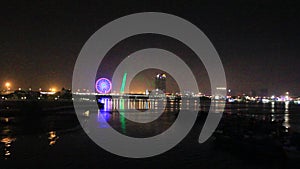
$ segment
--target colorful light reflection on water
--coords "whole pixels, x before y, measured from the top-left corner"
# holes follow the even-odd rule
[[[102,110],[99,110],[98,112],[97,119],[98,124],[99,122],[99,127],[102,128],[108,128],[109,126],[110,125],[106,122],[108,122],[110,118],[110,113],[107,112]]]
[[[122,133],[126,133],[126,120],[124,114],[124,105],[125,101],[122,99],[120,99],[119,104],[119,108],[116,112],[116,108],[115,107],[113,111],[112,104],[112,100],[107,98],[103,98],[99,101],[104,104],[103,109],[99,109],[97,117],[97,121],[99,122],[99,127],[102,128],[107,128],[109,127],[107,123],[111,118],[115,117],[118,112],[119,116],[119,120],[121,124]]]
[[[126,133],[126,123],[124,113],[124,101],[122,98],[120,101],[120,108],[119,109],[120,113],[119,111],[120,115],[120,119],[122,131],[124,133]]]

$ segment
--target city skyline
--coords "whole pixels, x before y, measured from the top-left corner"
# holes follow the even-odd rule
[[[5,1],[1,2],[0,13],[0,158],[1,168],[79,168],[128,168],[132,169],[153,168],[165,168],[169,169],[186,168],[244,169],[261,168],[291,169],[299,168],[300,148],[300,76],[298,69],[300,65],[299,30],[300,13],[298,1],[273,0],[253,1],[229,0],[225,1],[195,0],[184,1],[176,0],[79,0]]]
[[[89,37],[97,30],[107,23],[122,16],[138,12],[155,11],[173,14],[188,20],[200,28],[212,42],[218,52],[223,63],[227,79],[228,88],[238,92],[258,91],[262,89],[268,89],[268,93],[279,95],[288,91],[294,95],[300,95],[300,78],[296,69],[299,64],[297,55],[300,49],[295,46],[299,40],[297,10],[293,1],[282,2],[221,2],[212,4],[202,1],[157,3],[143,2],[126,3],[116,6],[113,2],[107,3],[94,1],[89,3],[65,2],[54,1],[50,2],[38,2],[34,3],[26,2],[5,2],[0,13],[6,18],[1,23],[1,63],[0,82],[3,89],[6,82],[11,82],[11,89],[26,88],[38,89],[61,88],[71,88],[72,74],[75,62],[81,48]],[[110,78],[113,68],[125,57],[133,51],[146,47],[159,47],[172,50],[190,65],[198,79],[198,84],[201,92],[208,93],[210,87],[206,72],[200,61],[193,60],[192,53],[186,47],[165,37],[142,36],[129,39],[124,41],[127,45],[120,43],[108,54],[108,58],[113,58],[99,68],[99,77]],[[114,8],[114,12],[109,11]]]

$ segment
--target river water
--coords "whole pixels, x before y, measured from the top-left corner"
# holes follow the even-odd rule
[[[172,149],[158,156],[142,159],[134,159],[121,157],[110,153],[97,146],[82,129],[73,110],[68,110],[52,112],[46,115],[38,116],[31,114],[27,116],[10,116],[0,117],[0,169],[19,168],[126,168],[234,168],[298,168],[298,156],[292,159],[283,154],[276,155],[272,156],[272,152],[260,153],[266,151],[273,151],[268,149],[264,150],[245,150],[244,148],[228,149],[216,145],[214,136],[202,144],[198,144],[198,138],[206,117],[209,106],[204,106],[199,113],[197,121],[187,137]],[[224,114],[228,117],[238,114],[255,117],[255,119],[264,119],[268,123],[274,121],[282,121],[282,127],[286,128],[287,132],[299,132],[300,118],[300,106],[295,105],[288,107],[282,106],[243,104],[241,105],[235,104],[225,106]],[[172,125],[177,118],[178,110],[173,108],[167,109],[157,121],[140,126],[127,120],[119,112],[106,108],[96,112],[97,116],[92,117],[102,116],[114,129],[123,134],[133,137],[147,137],[156,135],[162,132]],[[100,119],[99,127],[103,128],[110,127],[103,125]],[[83,115],[88,116],[90,112],[83,112]]]

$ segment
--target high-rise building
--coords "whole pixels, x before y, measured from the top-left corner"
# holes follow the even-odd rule
[[[166,92],[166,74],[162,73],[163,74],[157,74],[155,78],[155,89],[158,89],[164,91],[162,92]]]

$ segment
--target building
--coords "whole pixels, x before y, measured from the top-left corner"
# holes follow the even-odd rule
[[[214,98],[217,99],[225,99],[227,94],[227,88],[225,87],[216,87],[216,93],[214,93]]]
[[[162,90],[165,94],[166,90],[166,74],[162,73],[163,74],[157,74],[155,78],[155,89],[157,89]]]

